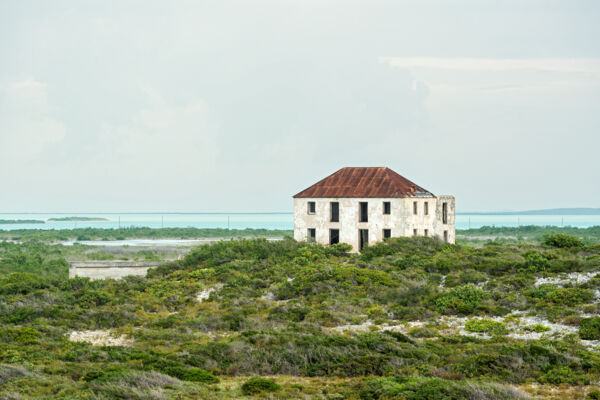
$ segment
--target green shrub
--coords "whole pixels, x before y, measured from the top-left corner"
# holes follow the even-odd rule
[[[600,400],[600,391],[598,391],[594,390],[587,393],[586,398],[592,400]]]
[[[567,248],[582,247],[584,244],[579,238],[565,234],[550,234],[545,237],[543,243],[544,245],[560,248]]]
[[[98,252],[93,252],[86,255],[88,259],[93,260],[113,260],[117,257],[114,254],[108,253],[101,251],[96,251]]]
[[[407,400],[460,400],[485,399],[506,400],[522,397],[513,390],[497,385],[487,385],[483,383],[461,382],[436,378],[410,377],[399,377],[373,378],[365,378],[358,388],[358,394],[362,400],[402,399]]]
[[[388,330],[390,331],[384,331],[384,333],[394,338],[395,339],[399,342],[410,343],[414,343],[414,341],[407,336],[400,332],[394,331]]]
[[[554,303],[561,305],[574,306],[580,304],[588,303],[594,299],[594,293],[592,290],[575,287],[576,288],[559,288],[548,293],[546,298]]]
[[[377,305],[369,308],[366,311],[367,316],[371,319],[373,320],[386,318],[387,317],[387,313],[385,311],[381,306]]]
[[[41,333],[34,329],[29,327],[6,327],[4,328],[0,328],[0,341],[6,343],[12,342],[23,345],[34,344],[42,337]]]
[[[94,371],[90,371],[84,374],[82,378],[82,379],[87,382],[89,382],[97,380],[103,377],[104,377],[104,373],[102,371],[98,371],[96,370]]]
[[[325,247],[325,254],[332,256],[335,256],[340,257],[345,255],[351,251],[353,247],[349,244],[345,243],[338,243],[333,245]]]
[[[199,368],[193,367],[187,367],[183,366],[173,365],[161,369],[160,371],[170,376],[178,378],[187,381],[207,383],[211,384],[214,383],[218,383],[219,379],[209,372]]]
[[[430,329],[425,327],[417,327],[413,328],[408,332],[410,336],[417,338],[431,338],[436,336],[436,333]]]
[[[579,335],[582,339],[589,340],[596,340],[600,339],[600,317],[591,317],[589,318],[585,318],[581,319],[580,324],[579,331]]]
[[[241,387],[242,393],[245,395],[253,395],[268,392],[273,392],[277,391],[282,387],[275,382],[273,380],[259,377],[253,377],[244,383]]]
[[[501,371],[502,373],[502,366],[503,362],[502,358],[499,354],[481,353],[464,359],[455,366],[456,370],[468,377],[476,377],[484,375],[489,375],[498,376]]]
[[[531,250],[526,252],[521,255],[525,258],[525,262],[523,268],[523,270],[534,273],[535,272],[540,272],[545,270],[549,267],[550,263],[547,257],[540,253],[536,251]]]
[[[178,373],[178,377],[176,374],[175,376],[185,381],[198,382],[210,384],[214,384],[219,382],[219,379],[209,372],[205,370],[198,368],[194,367],[190,367]]]
[[[544,324],[536,324],[532,326],[527,326],[523,328],[526,331],[540,333],[551,331],[551,328],[548,327],[543,325]]]
[[[553,368],[539,378],[539,381],[542,383],[557,384],[556,385],[564,383],[575,385],[585,385],[589,384],[589,378],[584,375],[577,373],[570,368],[565,366]]]
[[[144,356],[147,358],[145,365],[145,369],[164,373],[164,374],[187,381],[199,382],[212,384],[213,383],[218,383],[219,379],[207,371],[196,367],[190,367],[180,362],[162,358]]]
[[[488,293],[472,285],[467,285],[455,288],[454,288],[445,294],[439,297],[436,301],[436,309],[443,313],[450,313],[469,314],[473,313],[483,300],[487,297]]]
[[[41,278],[35,274],[24,272],[16,272],[11,274],[0,280],[0,294],[26,294],[36,290],[46,288],[50,286]]]
[[[99,290],[88,289],[84,289],[74,294],[77,304],[84,308],[88,308],[97,306],[101,306],[109,303],[112,299],[110,294],[105,291]]]
[[[477,271],[464,271],[459,274],[458,279],[458,283],[463,284],[468,284],[470,283],[474,284],[482,282],[484,282],[488,279],[484,273]]]
[[[311,310],[307,308],[290,305],[287,304],[277,307],[270,311],[269,315],[269,319],[276,320],[294,322],[299,322],[304,320]]]
[[[120,377],[124,376],[127,372],[123,367],[116,365],[112,365],[103,368],[102,370],[93,370],[89,371],[83,375],[81,379],[86,382],[104,382]]]
[[[573,306],[586,303],[592,301],[594,298],[594,290],[577,287],[565,288],[561,288],[551,284],[546,284],[524,291],[525,295],[534,300],[544,300],[558,305]]]
[[[465,323],[465,330],[470,332],[485,333],[495,335],[502,335],[507,333],[507,328],[503,323],[488,319],[471,319]]]

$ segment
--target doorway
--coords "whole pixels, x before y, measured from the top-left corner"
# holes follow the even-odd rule
[[[359,229],[359,251],[362,251],[364,247],[366,247],[368,244],[368,229]]]
[[[339,243],[339,229],[330,229],[330,239],[329,244],[331,245]]]

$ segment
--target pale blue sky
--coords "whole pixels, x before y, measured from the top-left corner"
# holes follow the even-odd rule
[[[0,211],[291,211],[291,195],[344,166],[387,166],[435,193],[456,195],[458,211],[469,211],[571,207],[600,207],[600,174],[597,159],[600,146],[600,1],[483,1],[283,1],[20,1],[0,1]]]

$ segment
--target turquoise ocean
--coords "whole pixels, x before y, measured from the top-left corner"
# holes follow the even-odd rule
[[[225,228],[238,229],[252,228],[257,229],[293,229],[293,213],[117,213],[113,214],[107,213],[0,213],[0,220],[42,220],[46,223],[22,224],[0,224],[0,230],[29,229],[67,229],[93,227],[95,228],[146,227],[156,228],[167,227]],[[456,229],[477,228],[483,226],[505,226],[512,227],[525,225],[586,227],[600,225],[600,215],[511,215],[481,214],[460,214],[456,216]],[[103,218],[107,221],[47,221],[51,218],[69,217],[70,216]]]

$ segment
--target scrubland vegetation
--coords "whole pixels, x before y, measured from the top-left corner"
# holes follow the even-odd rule
[[[184,239],[213,238],[242,238],[265,237],[278,237],[291,236],[293,231],[283,230],[253,229],[196,228],[159,228],[137,227],[130,227],[117,229],[103,228],[52,229],[25,229],[6,231],[0,231],[0,240],[33,241],[44,241],[87,240],[114,240],[137,239],[156,239],[161,238]]]
[[[366,248],[361,255],[348,255],[348,245],[323,246],[286,240],[272,243],[264,239],[234,240],[196,247],[183,258],[149,271],[149,276],[99,281],[67,278],[67,259],[74,257],[103,257],[103,250],[32,242],[0,242],[0,394],[7,399],[52,398],[77,399],[218,399],[241,398],[393,399],[507,399],[537,397],[598,398],[600,371],[600,310],[597,304],[600,286],[600,244],[568,236],[547,234],[538,244],[489,241],[476,247],[444,244],[429,238],[398,238]],[[71,340],[74,332],[88,332],[113,338],[111,345]]]
[[[100,240],[153,239],[171,238],[176,239],[231,238],[249,238],[268,237],[277,238],[293,236],[293,230],[247,229],[200,228],[160,228],[138,227],[125,227],[117,229],[103,228],[47,229],[24,229],[5,231],[0,231],[0,240],[33,241],[55,242],[70,240]],[[585,228],[528,226],[514,227],[493,227],[485,226],[477,229],[456,230],[459,237],[459,243],[480,245],[491,240],[500,241],[506,243],[542,243],[548,235],[561,234],[580,239],[584,244],[591,244],[600,242],[600,226]],[[20,219],[17,223],[23,223]]]
[[[564,227],[528,225],[517,227],[500,227],[484,226],[480,228],[457,230],[457,233],[462,243],[468,243],[472,244],[485,242],[491,239],[500,240],[507,243],[520,243],[524,242],[539,243],[544,242],[549,235],[555,235],[560,234],[579,239],[586,244],[591,244],[600,242],[600,226],[594,226],[586,228],[581,228],[568,226]]]

